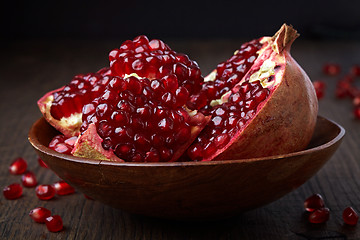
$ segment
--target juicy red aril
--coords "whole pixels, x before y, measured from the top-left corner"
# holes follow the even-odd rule
[[[75,192],[75,189],[64,181],[62,180],[58,181],[53,184],[54,189],[55,189],[57,194],[60,195],[66,195],[71,194]]]
[[[45,223],[46,219],[47,218],[51,216],[51,211],[43,207],[39,207],[32,209],[29,214],[30,217],[36,222],[41,223]]]
[[[106,69],[100,69],[97,73],[81,74],[75,76],[72,81],[61,90],[53,94],[54,100],[53,98],[52,105],[50,111],[52,116],[59,121],[63,117],[69,117],[75,113],[81,113],[83,106],[88,103],[92,101],[104,87],[108,82],[110,78],[106,76],[110,73],[109,69],[105,68]]]
[[[325,91],[325,83],[322,81],[314,81],[313,83],[316,93],[318,99],[322,99],[324,97]]]
[[[121,45],[119,49],[112,50],[109,55],[110,67],[113,75],[123,77],[135,73],[139,76],[147,78],[151,80],[156,79],[161,79],[167,89],[173,94],[178,87],[183,86],[191,94],[199,91],[203,82],[200,69],[197,64],[197,63],[189,59],[187,55],[173,51],[164,43],[160,40],[155,39],[150,41],[144,36],[139,36],[132,41],[128,40]],[[143,39],[140,41],[136,40],[138,39]]]
[[[57,152],[70,155],[72,150],[73,150],[74,144],[77,138],[78,137],[73,137],[67,138],[63,135],[58,135],[54,137],[49,144],[49,148],[52,149]]]
[[[20,198],[22,195],[23,189],[21,185],[17,183],[14,183],[7,186],[3,189],[3,194],[6,199],[12,200]]]
[[[40,166],[44,168],[48,168],[48,167],[44,161],[39,157],[38,160],[39,167]]]
[[[83,113],[83,125],[87,126],[91,123],[95,123],[99,136],[103,138],[102,147],[106,150],[112,149],[117,156],[126,161],[147,161],[151,162],[166,161],[170,160],[179,146],[189,139],[191,132],[191,128],[195,123],[191,122],[187,112],[183,108],[182,103],[186,102],[189,95],[188,91],[183,87],[178,85],[174,82],[177,78],[174,74],[167,77],[150,81],[147,79],[138,79],[133,76],[126,78],[113,77],[109,84],[102,95],[93,101],[95,111],[87,113]],[[106,97],[108,92],[116,93],[113,98],[109,99]],[[138,91],[142,88],[142,92]],[[86,130],[85,126],[82,130]]]
[[[21,179],[23,186],[28,187],[34,187],[38,184],[37,183],[36,177],[34,173],[30,171],[28,171],[23,174]]]
[[[321,195],[319,194],[315,194],[307,198],[304,202],[304,207],[306,211],[311,212],[315,211],[315,210],[323,208],[325,206],[324,201]]]
[[[239,50],[228,60],[217,65],[216,74],[216,78],[212,81],[208,81],[203,84],[201,92],[205,93],[207,103],[215,99],[220,99],[221,95],[230,90],[240,81],[252,66],[254,62],[258,55],[257,52],[261,47],[262,45],[257,39],[244,44],[243,44]]]
[[[269,89],[263,88],[259,81],[256,81],[251,83],[247,82],[242,83],[238,89],[230,95],[228,102],[215,106],[209,110],[212,115],[212,119],[211,120],[204,129],[201,134],[201,139],[199,136],[196,140],[189,148],[187,152],[189,157],[193,160],[201,160],[210,156],[218,149],[223,147],[228,144],[232,136],[245,125],[247,121],[251,120],[255,115],[257,107],[269,96]]]
[[[23,158],[19,157],[14,160],[9,167],[9,173],[17,175],[22,174],[26,171],[27,167],[27,163]]]
[[[348,208],[345,208],[342,215],[344,223],[349,224],[347,225],[352,225],[352,226],[356,225],[359,219],[359,217],[356,211],[351,207],[346,207]]]
[[[341,70],[341,68],[339,64],[332,63],[328,63],[323,66],[323,72],[324,74],[334,76],[339,74]]]
[[[356,119],[360,119],[360,107],[355,107],[353,112],[354,116]]]
[[[62,218],[58,215],[52,215],[54,216],[50,216],[45,219],[45,223],[47,228],[50,232],[58,232],[62,230],[63,228],[63,223]]]
[[[312,223],[323,223],[329,220],[330,212],[331,211],[327,208],[319,208],[321,209],[317,209],[310,214],[308,220]]]
[[[43,184],[45,185],[38,185],[35,190],[37,197],[41,200],[48,200],[52,199],[55,195],[56,192],[54,187],[51,185]]]

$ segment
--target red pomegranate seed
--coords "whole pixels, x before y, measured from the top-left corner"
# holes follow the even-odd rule
[[[48,167],[44,161],[39,157],[38,159],[38,163],[41,167],[45,168],[49,168]]]
[[[34,173],[30,171],[28,171],[22,175],[22,179],[21,179],[23,186],[28,187],[34,187],[38,184],[37,183],[36,177]]]
[[[40,185],[36,187],[35,192],[36,190],[36,194],[40,200],[48,200],[52,199],[55,195],[56,192],[54,187],[50,185],[44,184],[45,185]]]
[[[331,211],[327,208],[320,208],[311,213],[308,218],[309,222],[314,223],[323,223],[329,220],[330,212]]]
[[[62,230],[63,228],[63,223],[62,218],[58,215],[52,215],[54,216],[47,217],[45,220],[46,225],[48,230],[51,232],[58,232]]]
[[[23,189],[21,185],[17,183],[14,183],[7,186],[3,189],[3,194],[6,199],[12,200],[20,198],[22,195]]]
[[[75,192],[75,189],[64,181],[62,180],[56,182],[52,185],[56,191],[57,194],[60,195],[66,195],[71,194]]]
[[[314,81],[313,83],[316,93],[318,99],[322,99],[324,97],[325,89],[326,86],[324,82],[322,81]]]
[[[356,119],[360,119],[360,107],[356,107],[353,112],[354,115]]]
[[[323,72],[324,74],[334,76],[339,74],[341,70],[341,68],[339,64],[332,63],[328,63],[323,66]]]
[[[306,211],[310,212],[314,212],[315,210],[323,208],[325,206],[324,201],[321,195],[319,194],[315,194],[311,196],[304,201],[304,207]]]
[[[343,214],[342,216],[345,223],[353,226],[357,224],[359,217],[356,211],[351,207],[346,207],[348,208],[344,209]]]
[[[9,168],[10,173],[13,174],[17,175],[22,174],[26,171],[27,167],[27,163],[23,158],[19,157],[20,158],[16,158],[11,164]]]
[[[41,223],[45,223],[46,218],[47,218],[51,216],[51,211],[43,207],[38,207],[36,208],[31,210],[29,214],[30,217],[36,222]]]
[[[351,74],[355,76],[360,76],[360,65],[353,65],[351,69]]]

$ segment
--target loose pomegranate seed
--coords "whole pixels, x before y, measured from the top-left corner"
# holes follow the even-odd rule
[[[356,107],[360,107],[360,95],[356,97],[353,99],[353,105],[356,109]]]
[[[360,119],[360,107],[355,107],[353,113],[356,119]]]
[[[359,219],[359,217],[356,211],[351,207],[346,207],[348,208],[344,209],[342,216],[345,223],[352,226],[356,225]]]
[[[38,159],[38,163],[41,167],[45,168],[49,168],[48,167],[44,161],[39,157]]]
[[[58,232],[62,230],[63,228],[63,223],[62,218],[58,215],[54,215],[49,217],[48,216],[45,220],[45,223],[47,227],[47,229],[51,232]]]
[[[351,74],[355,76],[360,76],[360,65],[355,65],[353,66],[352,66],[351,70]]]
[[[44,184],[45,185],[40,185],[36,187],[35,192],[36,190],[36,194],[40,200],[48,200],[52,199],[55,195],[56,192],[54,187],[53,186]]]
[[[31,210],[29,214],[30,217],[36,222],[41,223],[45,223],[46,219],[47,218],[51,216],[51,211],[43,207],[38,207],[36,208]]]
[[[7,186],[3,189],[3,194],[6,199],[12,200],[20,198],[22,195],[23,189],[21,185],[17,183],[14,183]]]
[[[19,157],[20,158],[16,158],[11,164],[9,168],[10,173],[13,174],[17,175],[22,174],[26,171],[27,167],[27,163],[23,158]]]
[[[318,209],[324,208],[325,204],[324,205],[324,201],[321,195],[319,194],[315,194],[311,196],[304,201],[304,206],[305,210],[309,212],[313,212]]]
[[[56,182],[52,185],[56,191],[57,194],[60,195],[66,195],[71,194],[75,192],[75,189],[64,181],[63,180],[59,180],[61,181]]]
[[[310,214],[308,220],[312,223],[323,223],[329,220],[330,212],[331,211],[327,208],[319,208],[321,209],[317,209]]]
[[[23,186],[28,187],[34,187],[38,184],[37,183],[36,177],[34,173],[30,171],[28,171],[22,175],[22,179],[21,179]]]
[[[341,70],[341,68],[339,64],[332,63],[328,63],[323,66],[323,72],[324,74],[334,76],[339,74]]]
[[[316,93],[318,99],[322,99],[324,97],[325,89],[326,86],[324,82],[322,81],[314,81],[313,83]]]

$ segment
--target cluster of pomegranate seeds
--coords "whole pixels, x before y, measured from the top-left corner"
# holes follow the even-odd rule
[[[3,189],[3,194],[6,199],[12,200],[17,199],[21,197],[23,192],[23,189],[21,185],[17,183],[14,183],[7,186]]]
[[[37,181],[36,177],[34,173],[30,171],[25,172],[22,176],[21,181],[23,185],[23,186],[31,188],[36,186],[37,185]]]
[[[217,65],[216,72],[216,76],[214,80],[208,81],[204,83],[200,92],[197,96],[193,97],[193,102],[198,103],[201,107],[205,106],[205,102],[209,108],[209,104],[212,100],[219,99],[224,94],[232,89],[244,76],[253,65],[258,56],[257,52],[261,49],[262,45],[259,41],[259,39],[255,39],[242,45],[239,50],[237,50],[233,56],[227,60]]]
[[[157,39],[150,40],[145,36],[142,35],[137,37],[133,41],[127,40],[121,45],[119,49],[112,50],[109,54],[109,58],[111,71],[114,76],[124,77],[134,73],[141,77],[147,78],[151,80],[156,79],[160,79],[173,74],[177,77],[178,84],[186,89],[191,94],[197,93],[200,89],[203,82],[203,78],[198,64],[194,61],[190,60],[188,56],[182,53],[178,53],[172,50],[163,42]]]
[[[83,106],[91,101],[98,96],[98,93],[102,91],[109,80],[108,74],[111,72],[107,67],[98,71],[97,73],[81,74],[75,76],[72,81],[61,90],[53,94],[54,99],[53,99],[50,112],[55,119],[59,120],[63,117],[70,117],[74,113],[81,113]]]
[[[52,184],[52,185],[55,190],[57,195],[67,195],[71,194],[75,192],[75,189],[67,183],[65,181],[61,180]]]
[[[49,200],[53,198],[55,196],[56,192],[55,188],[51,185],[47,184],[40,184],[42,185],[38,185],[35,190],[37,197],[41,200]]]
[[[306,211],[310,213],[308,217],[308,221],[312,223],[323,223],[329,220],[330,215],[330,211],[329,208],[325,207],[325,204],[323,198],[320,194],[314,194],[306,199],[304,202],[304,207]],[[357,224],[359,217],[356,211],[351,207],[346,207],[348,208],[345,208],[342,215],[344,223],[349,225],[353,225],[353,226]]]
[[[11,174],[18,175],[22,174],[26,171],[27,167],[27,163],[23,158],[19,157],[14,160],[9,167],[9,171]]]
[[[316,93],[317,97],[319,100],[323,98],[325,94],[326,86],[325,82],[320,80],[316,81],[313,82],[313,83]]]
[[[349,225],[354,226],[356,225],[359,219],[358,213],[351,207],[348,207],[344,209],[342,217],[344,222],[345,223]]]
[[[54,137],[49,144],[49,148],[52,149],[57,152],[65,154],[71,155],[71,150],[72,152],[75,143],[77,139],[77,137],[75,136],[68,138],[63,135],[58,135]]]
[[[227,102],[216,106],[209,112],[212,114],[212,118],[192,145],[188,148],[187,153],[191,160],[198,161],[211,156],[219,149],[224,147],[236,133],[246,125],[248,121],[252,119],[256,114],[256,110],[260,103],[264,101],[269,95],[270,91],[262,86],[259,81],[251,82],[245,81],[235,89],[234,88]]]
[[[133,76],[125,78],[113,77],[103,94],[91,103],[84,106],[83,117],[83,123],[80,131],[85,131],[90,123],[95,123],[99,136],[103,138],[102,146],[105,150],[112,149],[117,156],[125,161],[148,162],[169,161],[178,147],[188,141],[191,135],[191,126],[198,124],[191,121],[188,113],[182,107],[189,94],[183,86],[178,86],[176,80],[171,84],[166,81],[167,77],[164,79],[151,81],[146,78],[139,79]],[[176,75],[170,75],[175,79]]]
[[[52,232],[58,232],[62,230],[63,228],[63,223],[62,218],[58,215],[51,215],[51,211],[43,207],[38,207],[36,208],[31,210],[29,214],[29,215],[35,222],[40,223],[45,223],[48,230]]]
[[[29,213],[29,215],[35,222],[40,223],[45,223],[46,219],[47,218],[51,216],[51,211],[43,207],[38,207],[34,209],[32,209]]]

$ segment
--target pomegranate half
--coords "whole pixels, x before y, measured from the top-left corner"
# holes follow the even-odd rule
[[[317,97],[312,83],[307,75],[290,54],[290,47],[294,40],[298,37],[298,33],[290,26],[284,24],[278,32],[272,37],[265,37],[252,41],[252,47],[248,47],[249,43],[244,45],[227,61],[218,65],[218,68],[205,78],[205,83],[202,88],[204,93],[211,85],[215,85],[214,97],[202,111],[212,114],[211,120],[187,151],[187,155],[191,160],[200,161],[235,159],[258,157],[287,153],[305,149],[312,136],[315,126],[318,109]],[[244,66],[244,62],[252,63]],[[218,92],[223,93],[217,98]],[[217,74],[220,69],[223,73]],[[230,86],[227,82],[233,82]]]

